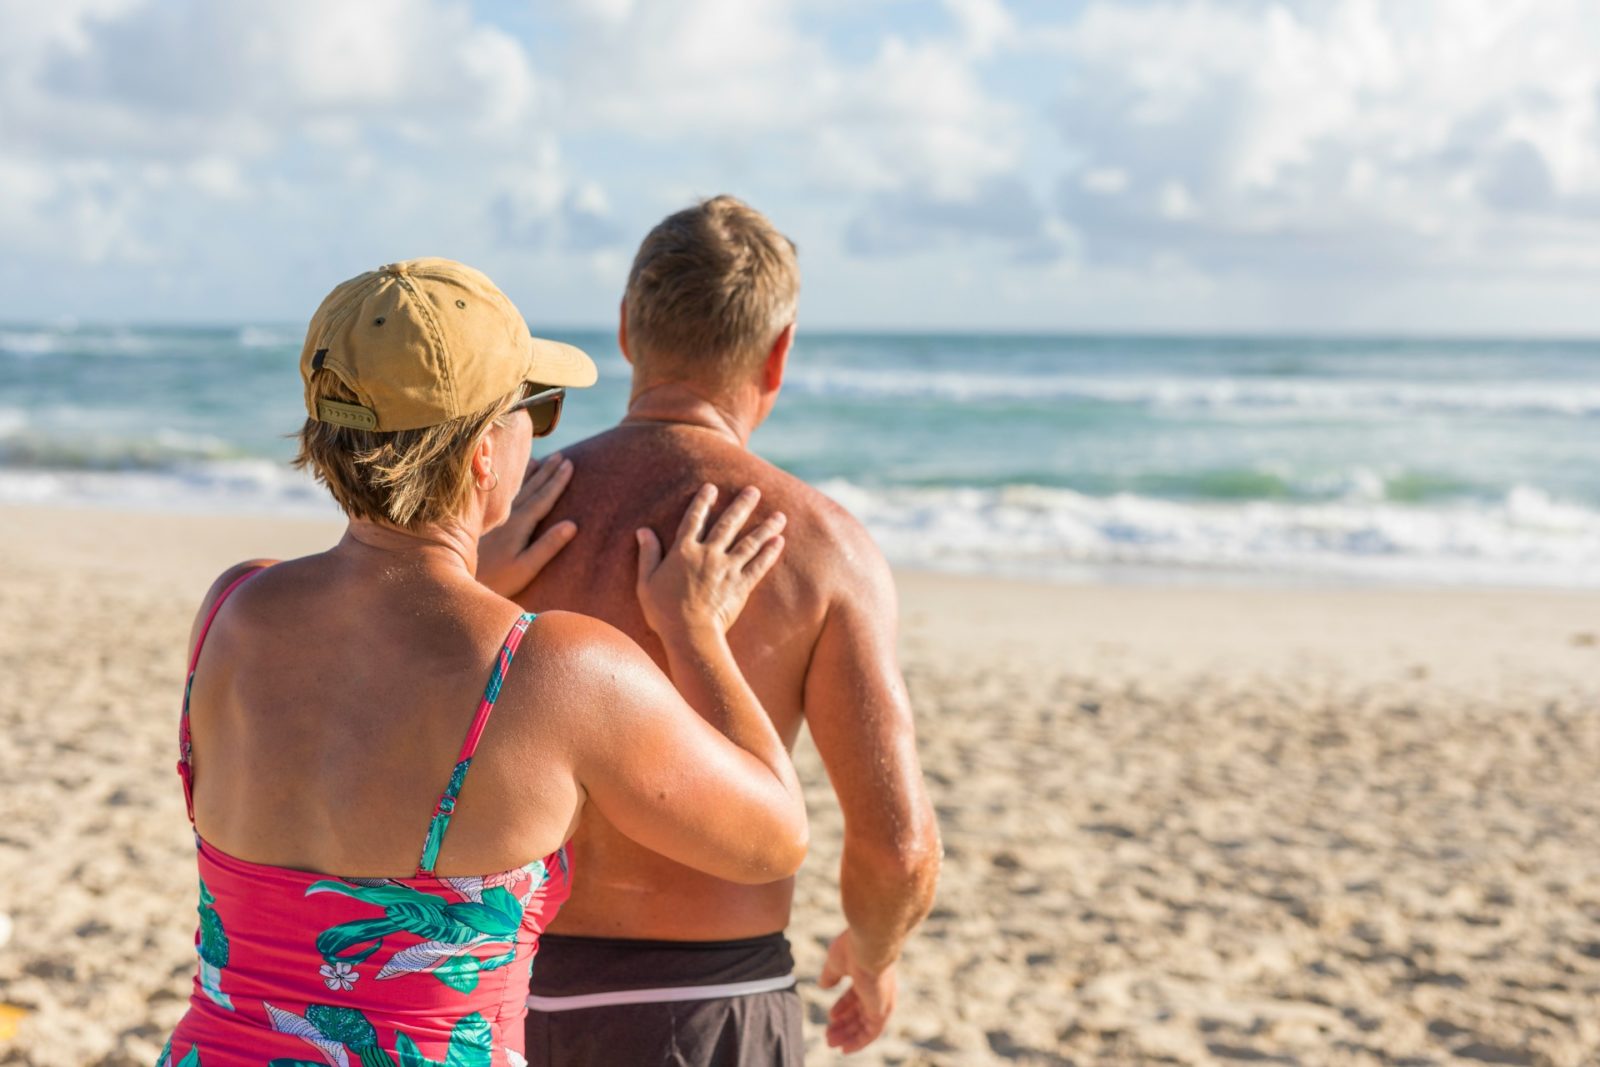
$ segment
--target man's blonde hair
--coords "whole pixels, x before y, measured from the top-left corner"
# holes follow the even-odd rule
[[[640,369],[725,383],[748,371],[763,359],[780,332],[795,319],[800,278],[795,246],[760,213],[732,196],[720,195],[668,216],[646,235],[632,264],[625,294],[625,323],[631,357]]]
[[[483,435],[522,396],[523,386],[484,409],[431,427],[386,432],[363,430],[307,419],[298,435],[299,451],[293,462],[297,469],[309,469],[349,517],[384,522],[412,530],[460,515],[473,485],[470,457]],[[334,372],[317,370],[311,379],[312,399],[330,399],[354,404],[360,401]]]

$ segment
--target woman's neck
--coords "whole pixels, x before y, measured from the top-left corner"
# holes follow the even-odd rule
[[[354,556],[388,561],[389,565],[410,565],[421,569],[471,578],[475,577],[478,559],[478,538],[465,523],[454,521],[409,529],[364,519],[351,519],[339,547]]]

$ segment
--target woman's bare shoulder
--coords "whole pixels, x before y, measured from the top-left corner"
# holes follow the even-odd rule
[[[525,640],[546,669],[570,675],[598,676],[611,671],[637,669],[642,665],[655,665],[639,645],[618,628],[600,618],[573,611],[553,610],[537,614],[528,629]]]
[[[257,558],[238,563],[225,569],[213,582],[202,599],[193,621],[188,648],[192,654],[201,629],[226,591],[240,579],[258,570],[276,565],[281,561],[274,559]]]
[[[592,721],[599,711],[623,711],[664,684],[671,687],[661,670],[644,650],[621,630],[598,618],[571,611],[551,611],[538,614],[526,632],[508,688],[515,701],[546,716]]]

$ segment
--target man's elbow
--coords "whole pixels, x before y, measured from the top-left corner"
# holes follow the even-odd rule
[[[848,871],[847,877],[864,877],[881,886],[897,888],[912,900],[921,903],[931,903],[942,865],[943,849],[936,826],[930,825],[915,832],[890,839],[873,841],[847,840],[845,851],[845,864]]]
[[[778,877],[787,878],[796,875],[804,862],[809,849],[809,821],[803,812],[797,822],[784,837],[780,867],[783,871]]]
[[[809,849],[809,823],[802,814],[798,822],[774,828],[771,832],[762,835],[751,858],[731,880],[748,885],[762,885],[793,877],[802,865]]]

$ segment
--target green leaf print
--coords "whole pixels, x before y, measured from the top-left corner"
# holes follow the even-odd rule
[[[403,1034],[397,1035],[396,1047],[400,1055],[399,1067],[488,1067],[493,1058],[493,1035],[491,1027],[481,1014],[473,1013],[458,1021],[452,1031],[445,1061],[434,1061],[423,1056],[413,1040]]]
[[[477,1012],[460,1019],[453,1029],[444,1067],[488,1067],[493,1058],[493,1031],[488,1022]]]
[[[396,1049],[399,1054],[399,1067],[436,1067],[436,1061],[429,1060],[423,1056],[414,1041],[402,1032],[396,1035]]]
[[[358,1052],[368,1047],[375,1047],[378,1039],[376,1030],[360,1011],[351,1008],[325,1005],[312,1005],[307,1008],[305,1018],[321,1035],[329,1040],[341,1043]]]
[[[192,1045],[181,1061],[177,1062],[176,1067],[202,1067],[200,1055],[200,1049],[198,1045]],[[154,1067],[171,1067],[172,1039],[169,1038]]]
[[[230,958],[230,945],[219,914],[213,906],[217,901],[202,879],[199,884],[199,937],[196,950],[200,958],[199,977],[201,988],[214,1003],[230,1012],[234,1010],[231,1000],[221,989],[221,970],[227,966]]]
[[[430,822],[420,863],[421,870],[431,872],[437,862],[438,855],[460,791],[471,762],[471,757],[456,764],[438,809]]]
[[[323,879],[309,886],[306,893],[332,892],[383,908],[385,917],[356,920],[325,929],[317,938],[316,947],[327,962],[361,963],[382,949],[384,938],[399,931],[412,934],[431,946],[400,950],[379,975],[380,979],[429,970],[441,981],[456,991],[469,992],[477,986],[479,971],[502,968],[515,958],[515,939],[523,918],[523,902],[501,886],[482,892],[480,899],[455,902],[405,886],[362,886]],[[486,960],[477,959],[466,950],[493,947],[509,950]]]
[[[457,798],[471,763],[471,756],[457,763],[453,769],[445,791],[448,796]]]
[[[475,989],[479,979],[480,966],[478,960],[470,956],[452,958],[439,965],[433,972],[440,981],[459,992],[469,993]]]
[[[332,1067],[349,1067],[349,1060],[343,1043],[327,1038],[306,1018],[275,1006],[268,1002],[262,1003],[274,1031],[296,1037],[317,1048],[323,1055],[326,1063]]]
[[[202,959],[218,968],[227,967],[230,956],[230,944],[219,915],[213,906],[217,900],[202,880],[199,884],[200,892],[198,911],[200,919],[200,936],[198,951]]]

